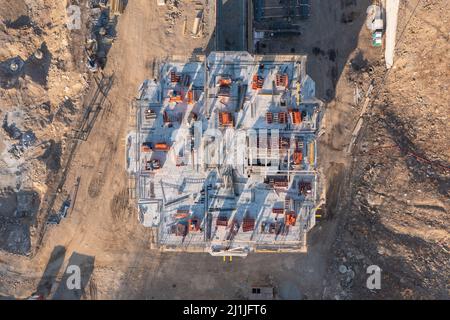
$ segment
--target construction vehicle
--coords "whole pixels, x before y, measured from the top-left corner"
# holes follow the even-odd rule
[[[86,44],[85,51],[87,58],[87,60],[86,65],[89,71],[94,73],[94,72],[98,71],[99,65],[97,54],[98,48],[98,44],[96,40],[94,39],[88,39]]]
[[[52,214],[48,217],[47,222],[49,224],[59,224],[62,219],[66,218],[69,212],[69,208],[70,210],[71,206],[73,211],[73,206],[76,200],[77,195],[80,184],[80,177],[78,177],[72,191],[69,194],[63,202],[58,212]]]
[[[374,47],[378,47],[382,46],[383,29],[376,29],[372,34],[372,44]]]
[[[374,47],[378,47],[382,46],[382,40],[384,27],[383,12],[383,11],[380,6],[374,5],[368,7],[367,13],[368,15],[368,27],[372,32],[372,44]]]
[[[203,10],[199,10],[201,11],[198,11],[194,20],[194,21],[191,34],[192,37],[195,38],[199,35],[201,27],[201,23],[203,19]]]
[[[59,214],[61,218],[65,218],[67,217],[68,209],[70,208],[71,202],[70,195],[63,203],[59,212]]]

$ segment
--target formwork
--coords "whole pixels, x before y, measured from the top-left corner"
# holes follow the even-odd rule
[[[314,226],[321,185],[317,167],[316,137],[322,104],[315,96],[315,83],[306,73],[306,57],[298,55],[254,56],[246,52],[212,52],[209,56],[186,59],[175,57],[161,65],[158,79],[145,81],[139,89],[139,97],[135,102],[136,129],[129,132],[127,139],[127,169],[135,184],[134,194],[139,211],[139,220],[144,226],[155,229],[155,246],[165,251],[208,252],[213,255],[229,255],[244,256],[251,252],[306,252],[306,233]]]

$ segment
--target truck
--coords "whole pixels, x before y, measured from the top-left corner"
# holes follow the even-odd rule
[[[384,25],[383,19],[379,18],[378,18],[374,20],[373,25],[374,30],[372,34],[372,45],[376,47],[382,46],[382,40]]]

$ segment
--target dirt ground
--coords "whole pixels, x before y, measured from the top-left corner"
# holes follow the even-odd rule
[[[267,51],[308,53],[308,72],[316,82],[318,96],[327,102],[319,151],[323,176],[327,177],[327,216],[310,234],[308,254],[256,254],[227,261],[206,254],[162,253],[150,249],[151,231],[140,227],[134,205],[128,196],[128,180],[125,170],[125,136],[130,116],[130,103],[142,81],[154,77],[154,65],[172,55],[191,55],[213,47],[213,13],[208,11],[204,37],[192,39],[189,34],[183,35],[183,16],[187,14],[187,30],[191,30],[194,13],[190,1],[182,1],[173,29],[165,19],[166,9],[148,5],[146,0],[130,0],[117,26],[117,37],[109,53],[105,74],[114,74],[114,83],[108,96],[111,106],[99,117],[87,141],[80,142],[70,164],[59,202],[80,177],[77,200],[71,213],[60,225],[48,227],[35,255],[26,256],[0,251],[0,297],[25,298],[35,291],[55,298],[86,299],[246,299],[252,285],[272,285],[281,299],[418,298],[449,297],[444,281],[449,278],[448,253],[448,173],[449,155],[447,126],[448,122],[448,62],[444,59],[448,44],[448,18],[442,15],[446,1],[426,1],[418,7],[409,24],[408,19],[414,7],[402,1],[400,29],[408,23],[403,39],[397,49],[397,63],[384,82],[383,51],[370,46],[370,34],[365,28],[365,10],[371,1],[315,1],[310,19],[302,25],[305,31],[299,39],[280,40],[267,47]],[[375,81],[378,94],[365,122],[362,137],[357,143],[354,160],[345,152],[362,103],[355,103],[355,85],[364,96],[371,78]],[[75,296],[58,285],[65,282],[64,269],[72,263],[82,265],[84,294]],[[365,288],[366,265],[377,264],[383,269],[382,290],[373,292]],[[354,271],[354,276],[339,273],[338,268],[343,264]],[[350,23],[341,23],[342,14],[351,14],[355,19]],[[65,7],[51,7],[52,11],[63,13]],[[437,41],[430,41],[430,33]]]
[[[73,126],[81,111],[81,101],[87,87],[87,75],[80,65],[83,55],[74,59],[74,52],[79,52],[84,40],[80,41],[80,36],[84,30],[85,26],[77,33],[70,34],[66,27],[65,3],[61,1],[26,0],[8,1],[1,0],[0,5],[0,87],[0,114],[2,125],[0,132],[0,194],[12,193],[10,198],[13,202],[3,199],[0,204],[7,206],[16,203],[11,209],[17,214],[6,216],[1,214],[2,237],[0,239],[0,248],[9,252],[26,255],[31,253],[38,222],[42,195],[46,194],[55,175],[61,167],[61,158],[66,146],[66,136]],[[37,195],[29,202],[27,207],[20,207],[23,202],[17,200],[22,192]],[[12,61],[19,66],[17,72],[11,73],[9,67]]]
[[[448,280],[450,275],[449,254],[449,224],[447,219],[449,211],[450,164],[448,88],[450,84],[449,64],[444,58],[449,48],[449,26],[448,1],[402,1],[401,5],[395,63],[390,73],[375,65],[373,77],[375,81],[375,94],[351,167],[351,187],[346,190],[346,210],[342,211],[338,229],[338,236],[333,246],[336,256],[330,266],[329,279],[334,285],[329,286],[328,297],[374,299],[450,299]],[[369,265],[377,265],[382,269],[381,290],[366,290],[364,272]],[[339,265],[344,265],[355,272],[355,278],[337,272]],[[374,60],[363,54],[369,65],[374,65]],[[360,75],[352,73],[352,77],[360,78]]]

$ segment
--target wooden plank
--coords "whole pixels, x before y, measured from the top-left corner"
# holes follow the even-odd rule
[[[124,11],[124,4],[123,0],[111,0],[111,5],[110,3],[111,9],[111,13],[114,15],[119,15],[123,13]]]

